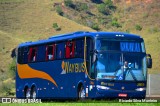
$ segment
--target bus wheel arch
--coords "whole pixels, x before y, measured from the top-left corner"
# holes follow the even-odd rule
[[[31,99],[36,99],[37,97],[37,89],[35,88],[37,88],[35,84],[33,84],[31,88],[31,93],[30,91],[31,95]]]

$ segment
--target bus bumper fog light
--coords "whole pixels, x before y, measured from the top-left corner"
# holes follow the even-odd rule
[[[147,89],[145,88],[138,88],[134,90],[138,91],[143,91]]]
[[[96,86],[98,90],[109,90],[111,88],[104,86],[98,85]]]

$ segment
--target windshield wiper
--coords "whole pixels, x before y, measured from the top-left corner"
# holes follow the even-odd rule
[[[130,73],[131,73],[132,78],[136,81],[137,81],[137,79],[134,74],[131,68],[126,69],[127,72],[122,74],[125,76],[124,77],[124,81],[126,79],[126,75]]]

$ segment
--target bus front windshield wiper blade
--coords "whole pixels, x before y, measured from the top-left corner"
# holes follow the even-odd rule
[[[132,68],[129,68],[125,70],[128,72],[124,73],[123,72],[124,78],[125,81],[126,79],[127,74],[129,74],[130,73],[135,82],[136,80],[137,82],[137,79],[134,74]]]

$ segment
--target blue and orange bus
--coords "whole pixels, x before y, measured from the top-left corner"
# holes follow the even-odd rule
[[[26,42],[19,45],[17,50],[17,61],[16,84],[16,98],[26,98],[59,99],[78,98],[80,99],[89,98],[145,98],[146,93],[147,79],[147,68],[152,68],[152,60],[150,55],[146,53],[145,48],[144,41],[141,37],[137,35],[119,32],[91,32],[80,31],[61,35],[53,36],[45,40],[41,40],[33,42]]]

